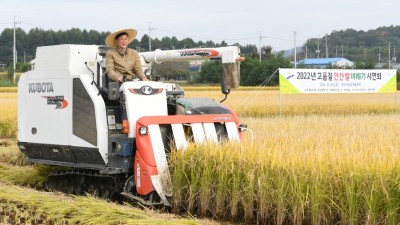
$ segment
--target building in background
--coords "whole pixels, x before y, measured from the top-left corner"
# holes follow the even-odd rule
[[[309,59],[304,59],[296,63],[298,67],[313,68],[317,68],[321,69],[326,68],[332,66],[332,67],[341,68],[353,68],[355,64],[351,61],[347,59],[343,58],[307,58]]]
[[[200,71],[202,63],[203,63],[203,61],[197,60],[195,61],[190,61],[189,66],[189,71],[190,71],[194,72],[192,71],[198,72]]]

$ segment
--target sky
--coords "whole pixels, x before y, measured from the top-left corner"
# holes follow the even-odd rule
[[[251,44],[258,46],[270,45],[275,51],[285,50],[302,45],[308,38],[320,38],[332,32],[349,29],[362,30],[366,31],[384,26],[395,26],[400,25],[400,0],[343,0],[327,1],[305,0],[249,0],[245,1],[233,0],[203,0],[199,1],[181,0],[149,0],[145,1],[125,0],[66,0],[62,1],[48,0],[12,0],[0,2],[0,33],[6,28],[13,28],[15,19],[17,26],[28,32],[33,28],[40,28],[46,30],[67,30],[73,28],[110,32],[123,28],[133,28],[138,30],[138,40],[145,34],[149,35],[149,26],[151,38],[176,37],[180,40],[186,38],[191,38],[195,41],[206,41],[211,40],[218,44],[224,40],[230,45],[237,43],[242,45]]]

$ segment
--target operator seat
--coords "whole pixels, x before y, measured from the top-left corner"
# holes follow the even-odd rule
[[[108,74],[104,71],[102,74],[102,87],[100,87],[101,92],[103,92],[102,95],[109,100],[118,100],[119,98],[119,91],[120,83],[117,81],[112,81],[108,78]]]
[[[98,49],[98,54],[101,58],[100,57],[101,61],[98,61],[98,83],[100,83],[100,88],[107,92],[108,86],[108,77],[106,71],[106,60],[105,56],[110,47],[107,46],[99,46]]]
[[[106,71],[106,60],[105,56],[110,47],[107,46],[99,46],[98,51],[98,55],[102,57],[100,63],[99,61],[98,78],[98,82],[100,83],[99,87],[99,91],[100,93],[103,97],[104,98],[108,100],[118,100],[119,96],[119,82],[115,82],[110,80]]]

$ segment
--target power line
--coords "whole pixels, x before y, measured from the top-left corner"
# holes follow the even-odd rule
[[[32,28],[40,28],[54,30],[61,30],[63,29],[57,28],[44,26],[42,25],[35,24],[23,22],[21,23],[24,24],[32,26]]]
[[[151,31],[157,29],[156,27],[151,27],[151,21],[149,24],[149,51],[151,51]]]
[[[184,36],[194,39],[201,39],[218,40],[242,40],[257,39],[253,37],[239,38],[232,39],[230,38],[216,38],[204,37],[194,36],[186,34],[180,33],[175,32],[163,29],[159,29],[157,30],[163,31],[167,33],[175,34],[177,35]]]
[[[217,37],[219,38],[211,37],[205,37],[195,36],[187,34],[180,33],[167,30],[166,29],[158,28],[158,30],[163,31],[167,33],[176,34],[176,35],[185,36],[194,39],[199,39],[218,40],[234,41],[247,40],[258,40],[259,38],[259,36],[248,37],[234,38],[225,38]],[[263,38],[266,38],[275,40],[288,41],[292,42],[294,40],[282,38],[279,37],[267,36],[264,35]]]

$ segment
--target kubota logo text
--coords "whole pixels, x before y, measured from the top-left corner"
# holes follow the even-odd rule
[[[53,86],[52,82],[41,82],[36,83],[29,83],[29,93],[43,93],[54,92],[53,87]]]

